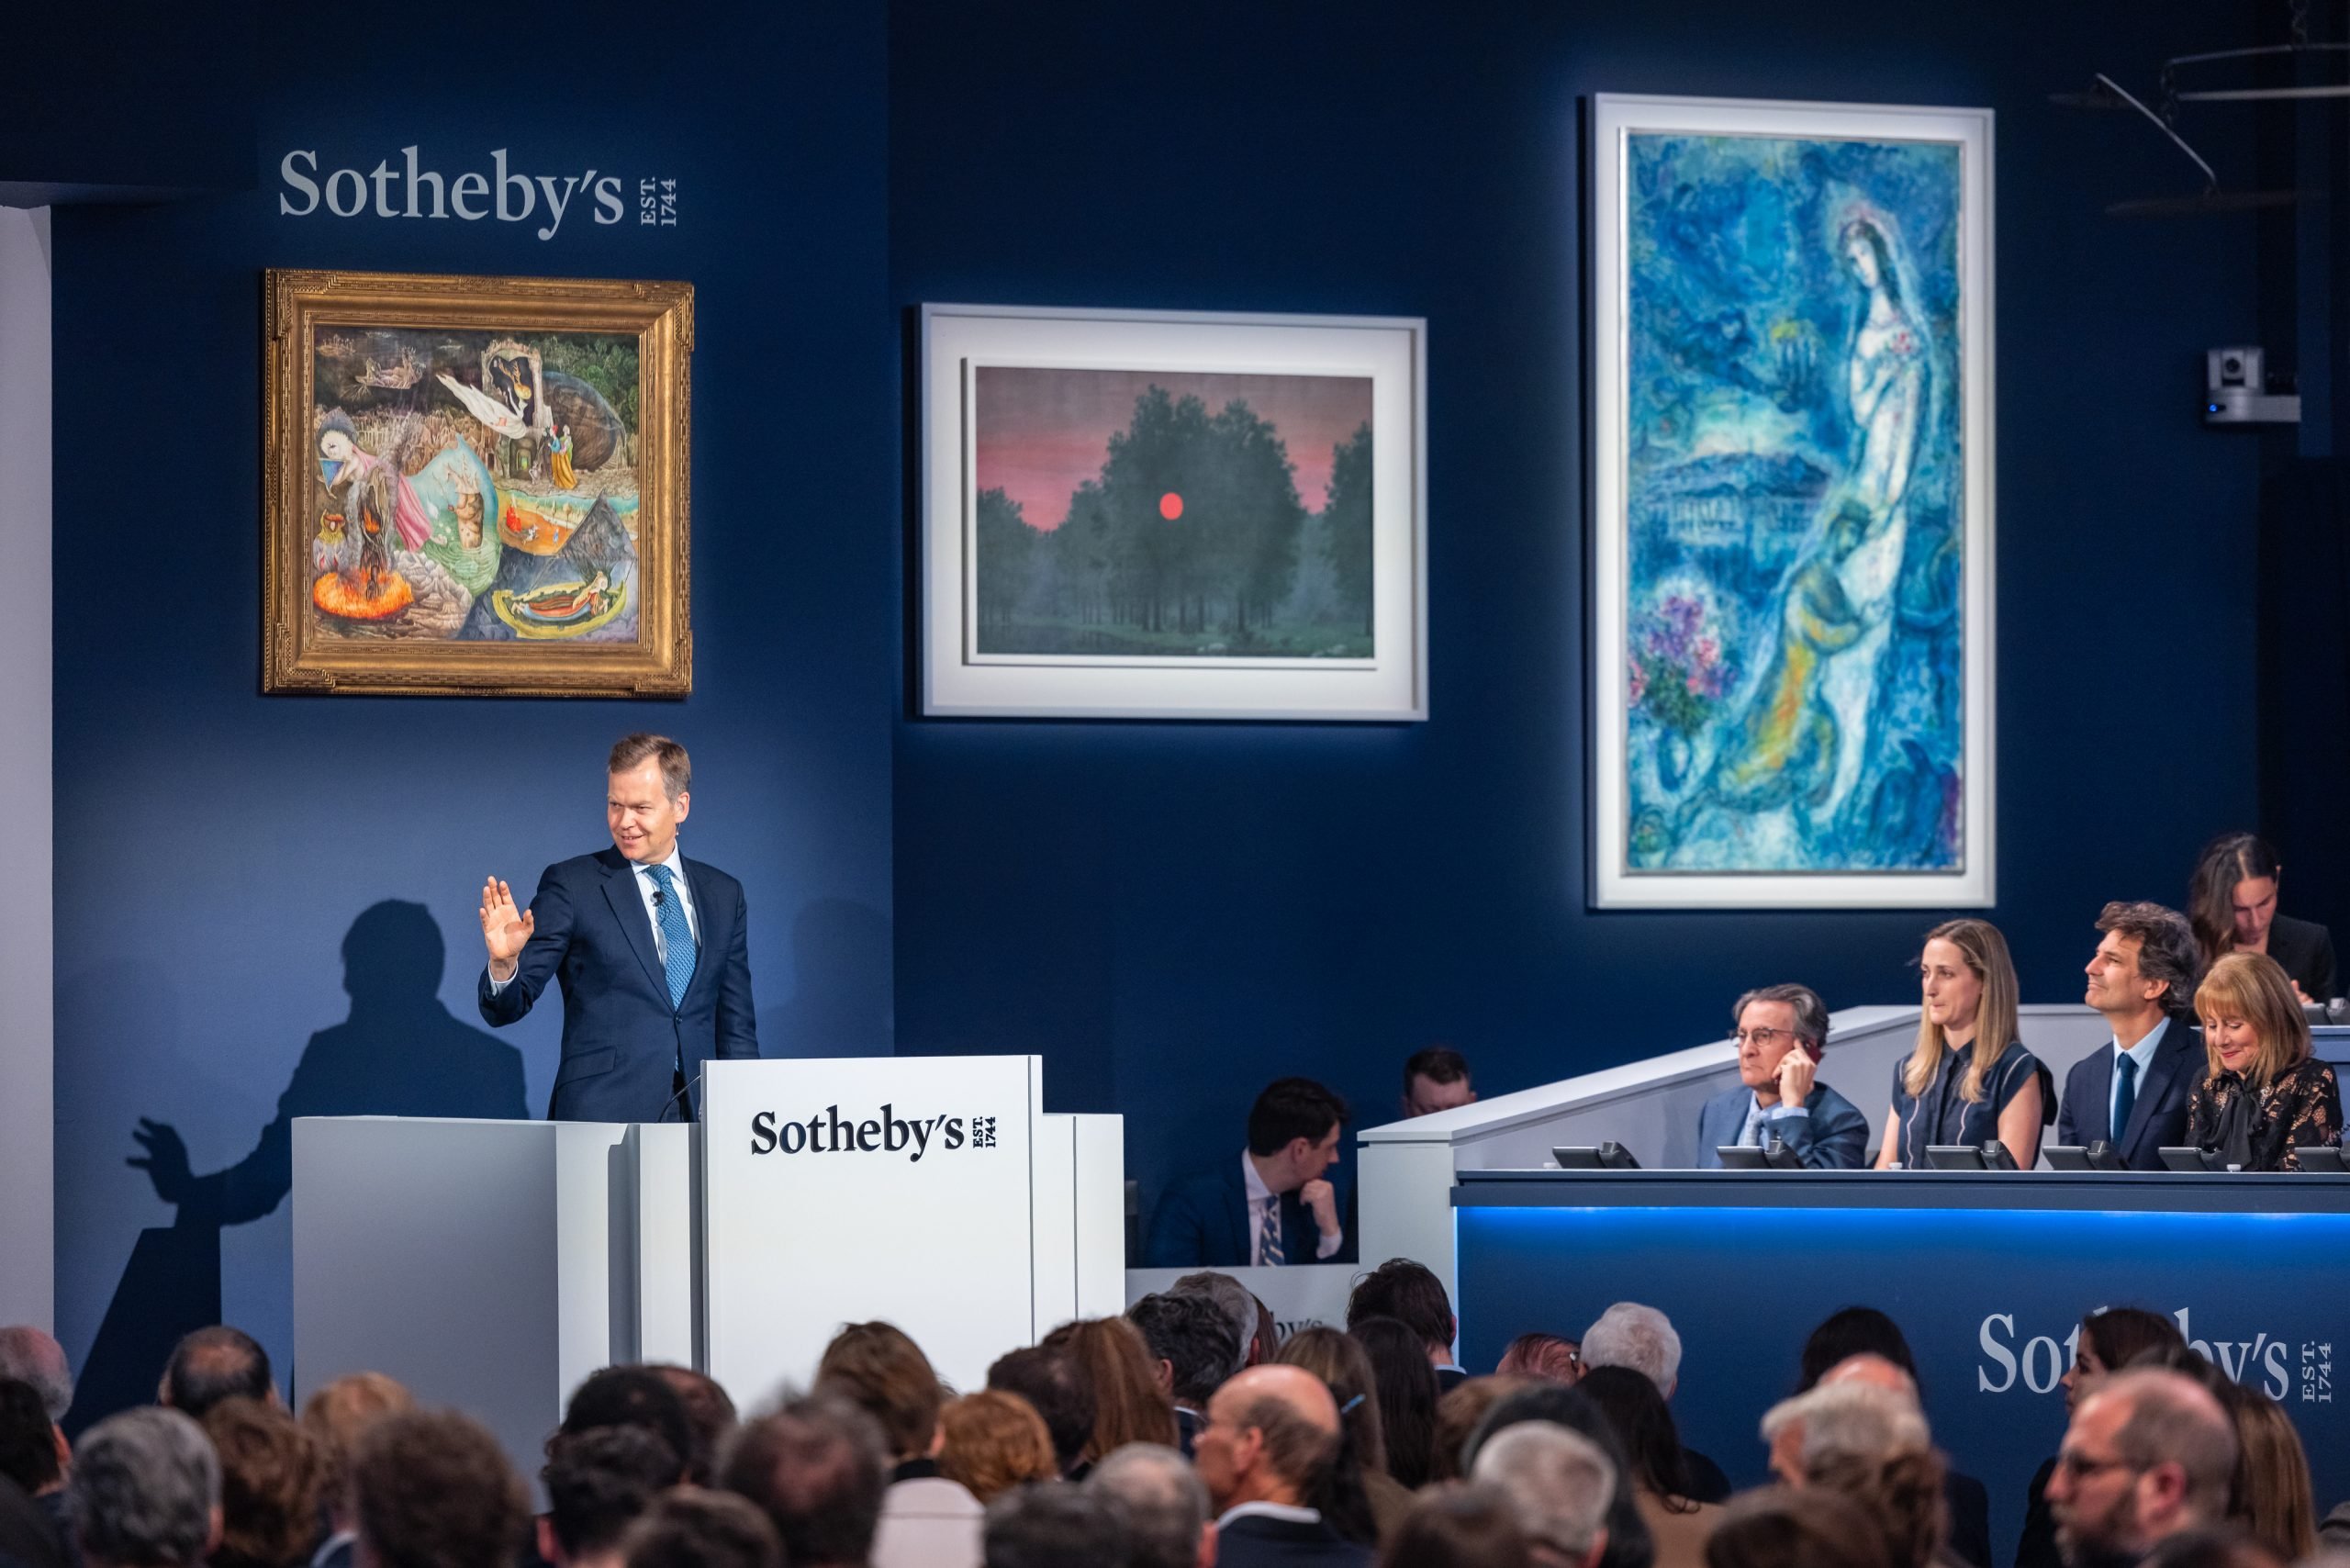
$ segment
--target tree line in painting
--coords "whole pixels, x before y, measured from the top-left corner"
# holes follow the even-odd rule
[[[1238,400],[1212,414],[1201,399],[1153,386],[1138,399],[1128,428],[1111,435],[1100,474],[1075,490],[1066,521],[1047,531],[1027,522],[1021,505],[998,487],[978,495],[975,549],[980,653],[1367,657],[1373,654],[1371,431],[1367,422],[1337,449],[1325,509],[1309,513],[1298,494],[1292,462],[1275,427]]]

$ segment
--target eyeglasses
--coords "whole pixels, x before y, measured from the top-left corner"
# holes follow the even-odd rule
[[[1783,1037],[1792,1041],[1798,1037],[1794,1031],[1783,1029],[1766,1028],[1741,1029],[1735,1032],[1732,1037],[1735,1042],[1742,1046],[1750,1042],[1759,1047],[1767,1048],[1774,1040]]]
[[[2070,1482],[2077,1483],[2107,1471],[2121,1470],[2134,1473],[2143,1472],[2145,1467],[2134,1465],[2121,1459],[2098,1460],[2076,1450],[2060,1453],[2056,1462],[2057,1468],[2064,1473]]]

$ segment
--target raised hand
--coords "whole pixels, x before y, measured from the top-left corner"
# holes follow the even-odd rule
[[[1816,1080],[1816,1065],[1805,1048],[1799,1044],[1787,1051],[1777,1070],[1781,1103],[1792,1106],[1804,1106],[1811,1092]]]
[[[158,1196],[163,1201],[175,1205],[184,1202],[195,1182],[185,1145],[173,1126],[141,1117],[133,1136],[141,1148],[144,1156],[127,1159],[128,1166],[148,1171]]]
[[[517,968],[517,959],[534,931],[534,916],[529,910],[518,910],[508,883],[491,877],[485,883],[479,913],[492,978],[501,981],[511,978]]]
[[[1300,1200],[1311,1212],[1321,1233],[1325,1236],[1337,1236],[1341,1231],[1333,1184],[1329,1181],[1317,1178],[1304,1182],[1299,1190]]]

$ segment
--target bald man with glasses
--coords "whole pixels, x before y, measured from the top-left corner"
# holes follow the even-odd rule
[[[1699,1114],[1695,1165],[1702,1170],[1720,1168],[1719,1147],[1740,1146],[1768,1149],[1775,1139],[1809,1170],[1858,1170],[1864,1159],[1869,1129],[1867,1118],[1854,1104],[1815,1078],[1828,1034],[1828,1010],[1818,994],[1806,986],[1786,984],[1758,988],[1740,997],[1733,1013],[1740,1084],[1707,1102]]]

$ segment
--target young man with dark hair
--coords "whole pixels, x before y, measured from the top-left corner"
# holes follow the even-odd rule
[[[1440,1394],[1466,1380],[1468,1373],[1454,1363],[1451,1347],[1459,1327],[1442,1282],[1423,1264],[1405,1259],[1392,1259],[1356,1282],[1347,1305],[1346,1320],[1349,1331],[1366,1319],[1382,1316],[1398,1319],[1421,1338],[1437,1374]]]
[[[989,1366],[986,1385],[989,1389],[1011,1393],[1026,1399],[1045,1421],[1059,1469],[1065,1476],[1079,1463],[1080,1453],[1091,1439],[1097,1414],[1096,1399],[1073,1355],[1063,1350],[1032,1346],[1010,1351]]]
[[[688,1473],[698,1441],[683,1399],[662,1373],[643,1366],[611,1366],[592,1372],[571,1394],[559,1432],[566,1438],[602,1428],[633,1427],[649,1432],[669,1450],[674,1459],[669,1484],[674,1484]]]
[[[2161,1148],[2185,1144],[2189,1096],[2206,1064],[2206,1049],[2190,1011],[2200,960],[2192,928],[2184,915],[2154,903],[2114,902],[2105,906],[2096,924],[2102,937],[2087,969],[2086,1002],[2104,1014],[2113,1035],[2109,1044],[2078,1061],[2068,1073],[2058,1118],[2057,1143],[2076,1146],[2109,1140],[2132,1170],[2162,1170]]]
[[[549,1508],[536,1522],[538,1552],[552,1568],[611,1568],[620,1561],[621,1537],[661,1493],[677,1484],[677,1462],[666,1442],[649,1429],[625,1425],[594,1428],[554,1439],[543,1475]]]
[[[1317,1081],[1293,1077],[1275,1081],[1259,1094],[1248,1117],[1248,1143],[1238,1160],[1179,1179],[1163,1194],[1155,1212],[1147,1253],[1147,1267],[1278,1266],[1294,1262],[1345,1261],[1348,1239],[1334,1185],[1324,1175],[1337,1159],[1340,1127],[1348,1115],[1345,1101]]]
[[[1203,1294],[1172,1292],[1148,1294],[1128,1308],[1126,1317],[1142,1334],[1154,1362],[1158,1382],[1175,1406],[1181,1451],[1189,1456],[1208,1400],[1240,1361],[1241,1348],[1232,1322],[1215,1302]]]
[[[368,1431],[351,1466],[350,1479],[358,1523],[359,1560],[378,1568],[506,1568],[512,1562],[529,1516],[524,1490],[492,1435],[476,1422],[453,1411],[418,1411],[387,1417]]]
[[[785,1568],[780,1547],[771,1522],[747,1500],[723,1492],[682,1489],[659,1496],[629,1531],[622,1545],[621,1559],[627,1568]]]
[[[1408,1119],[1470,1104],[1477,1099],[1467,1061],[1460,1052],[1447,1046],[1432,1046],[1413,1054],[1404,1064],[1401,1105],[1404,1117]]]

